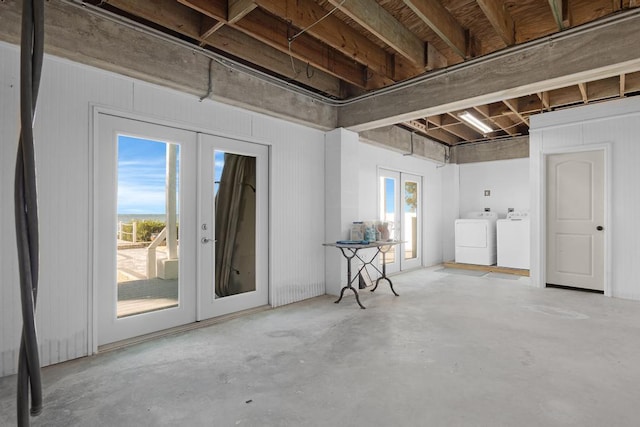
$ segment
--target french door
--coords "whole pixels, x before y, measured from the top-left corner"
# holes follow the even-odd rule
[[[97,313],[97,344],[101,345],[268,303],[268,147],[99,113],[94,153],[94,291]],[[220,175],[231,177],[231,188],[221,185]],[[216,245],[221,245],[226,256],[216,258]],[[216,192],[226,193],[223,202],[216,203]],[[232,183],[237,176],[242,178],[240,186]]]
[[[198,273],[199,291],[198,318],[208,318],[268,304],[268,146],[201,134],[199,144],[199,234]]]
[[[420,176],[380,168],[378,173],[379,187],[379,220],[387,223],[391,239],[401,240],[405,243],[398,245],[386,255],[385,259],[387,272],[391,273],[419,267],[423,264],[421,250],[422,245],[421,232],[422,210],[421,202],[422,180]]]

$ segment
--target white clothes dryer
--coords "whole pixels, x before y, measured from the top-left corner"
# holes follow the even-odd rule
[[[494,265],[496,262],[496,228],[497,214],[494,212],[471,212],[464,218],[455,220],[455,262],[460,263],[487,265]]]
[[[497,266],[506,267],[521,269],[530,269],[530,221],[528,212],[509,212],[506,219],[501,219],[497,221]]]

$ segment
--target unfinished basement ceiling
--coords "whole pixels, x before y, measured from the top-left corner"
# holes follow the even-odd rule
[[[156,0],[152,2],[131,0],[91,0],[83,2],[171,35],[332,99],[343,100],[508,48],[539,39],[640,6],[639,0],[305,0]],[[582,82],[576,85],[487,104],[403,122],[399,126],[450,146],[472,142],[497,140],[529,134],[529,116],[542,112],[640,94],[640,70],[600,80]],[[462,120],[460,115],[469,112],[492,130],[482,131]]]

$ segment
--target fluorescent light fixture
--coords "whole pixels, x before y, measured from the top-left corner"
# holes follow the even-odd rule
[[[493,129],[471,114],[466,111],[459,115],[459,118],[466,122],[478,130],[485,134],[493,132]]]

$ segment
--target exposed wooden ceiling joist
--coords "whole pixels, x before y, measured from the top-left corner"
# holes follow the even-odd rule
[[[515,25],[513,20],[503,1],[489,0],[476,0],[478,4],[499,36],[507,46],[515,45]]]
[[[393,92],[378,94],[340,107],[340,125],[356,130],[401,122],[418,133],[451,145],[471,140],[498,138],[527,134],[529,115],[546,111],[640,94],[640,54],[633,54],[634,47],[640,44],[640,20],[633,20],[629,10],[640,6],[639,0],[362,0],[157,0],[150,2],[131,0],[82,0],[86,3],[111,11],[220,54],[292,83],[333,98],[342,99],[392,85],[433,70],[449,67],[446,72],[424,77],[424,84],[395,88]],[[574,27],[609,16],[626,19],[603,42],[600,34],[573,37],[570,44],[563,35]],[[496,52],[506,47],[553,35],[548,46],[540,43],[523,54],[513,51],[490,61],[481,60],[467,69],[459,66],[472,57]],[[483,137],[469,125],[457,119],[456,111],[473,110],[496,131]],[[630,52],[625,59],[622,50]]]
[[[640,14],[633,13],[615,16],[616,24],[608,22],[585,29],[554,38],[553,43],[539,43],[531,45],[524,56],[518,51],[506,52],[497,58],[451,69],[446,72],[424,79],[419,83],[342,106],[338,124],[349,129],[360,130],[448,111],[457,110],[500,100],[577,84],[586,81],[616,76],[623,72],[640,70],[640,53],[637,48],[640,43]]]
[[[425,43],[421,40],[388,12],[374,0],[329,0],[329,2],[397,52],[412,62],[418,67],[426,67],[425,54]]]
[[[456,20],[438,0],[404,0],[404,3],[442,39],[446,42],[448,46],[462,58],[466,58],[470,56],[469,49],[469,44],[467,32]]]
[[[228,0],[228,14],[227,21],[231,24],[235,23],[241,19],[246,15],[252,11],[257,7],[256,3],[252,0]]]
[[[365,66],[371,71],[394,80],[401,80],[419,74],[419,70],[408,67],[395,67],[394,61],[389,58],[390,54],[357,31],[333,15],[328,15],[326,11],[312,0],[255,0],[256,4],[273,14],[279,16],[288,21],[295,27],[301,29],[306,29],[309,34]]]

